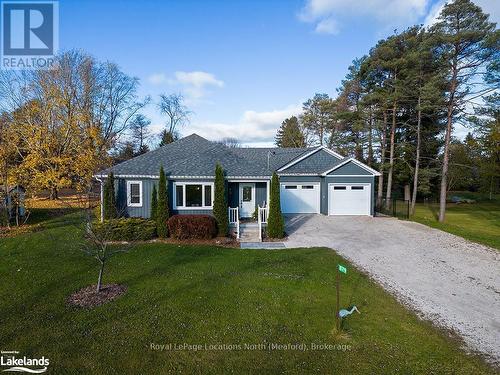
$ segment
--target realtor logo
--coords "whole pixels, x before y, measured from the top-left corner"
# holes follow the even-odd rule
[[[19,1],[2,1],[1,8],[2,35],[1,40],[2,44],[1,49],[2,58],[1,65],[2,69],[48,69],[52,67],[54,63],[54,56],[57,52],[58,46],[58,1],[41,1],[37,2]]]
[[[42,374],[46,372],[50,363],[49,359],[43,356],[39,358],[32,358],[25,356],[19,357],[19,351],[5,351],[3,349],[0,353],[0,365],[3,369],[0,371],[10,373],[8,372],[21,373]]]

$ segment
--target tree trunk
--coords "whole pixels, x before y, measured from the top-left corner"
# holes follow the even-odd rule
[[[417,138],[415,163],[415,167],[413,185],[413,189],[411,203],[410,211],[411,215],[414,215],[415,211],[416,200],[418,187],[418,181],[419,169],[420,159],[421,137],[421,99],[420,94],[418,98],[417,133]]]
[[[373,119],[372,108],[370,107],[369,123],[368,136],[368,153],[367,162],[368,166],[372,167],[373,161],[373,144],[372,137]]]
[[[449,146],[451,137],[452,129],[453,111],[455,102],[454,99],[456,89],[457,81],[457,63],[455,57],[453,65],[453,73],[451,81],[450,94],[450,98],[448,103],[447,116],[447,124],[445,137],[444,152],[442,170],[442,175],[440,189],[439,216],[439,222],[443,223],[445,220],[446,205],[447,189],[447,182],[449,162]]]
[[[58,199],[58,191],[57,187],[52,187],[50,190],[49,198],[50,200],[54,200]]]
[[[393,106],[392,123],[390,137],[390,145],[389,168],[386,195],[387,204],[390,208],[391,202],[390,204],[392,189],[392,184],[394,164],[394,155],[395,141],[396,119],[396,102],[394,102]]]
[[[101,263],[101,265],[98,278],[97,286],[96,290],[98,294],[101,291],[102,279],[104,267],[105,264],[103,260]]]
[[[383,115],[383,125],[381,141],[381,154],[380,158],[381,158],[380,170],[381,176],[380,174],[378,182],[377,205],[379,207],[381,207],[382,203],[383,196],[384,174],[385,161],[386,145],[386,140],[387,118],[387,112],[388,111],[384,110]]]

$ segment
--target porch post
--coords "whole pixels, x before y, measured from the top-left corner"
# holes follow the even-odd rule
[[[266,201],[267,207],[269,207],[270,201],[270,180],[268,180],[266,181],[267,197],[267,203]]]

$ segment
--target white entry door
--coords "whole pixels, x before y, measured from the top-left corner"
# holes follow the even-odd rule
[[[342,184],[329,184],[329,215],[371,215],[371,189],[369,184]]]
[[[240,183],[239,191],[240,209],[240,217],[252,217],[255,210],[255,183]]]
[[[320,213],[320,185],[317,183],[307,183],[287,182],[281,184],[281,193],[280,197],[281,203],[282,213]]]

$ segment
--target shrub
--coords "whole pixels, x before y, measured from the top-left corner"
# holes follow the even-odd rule
[[[156,235],[156,221],[139,218],[121,218],[119,219],[114,219],[106,220],[103,222],[97,222],[93,224],[96,235],[108,241],[143,241],[153,239]]]
[[[280,191],[279,180],[277,174],[273,173],[271,182],[271,186],[268,221],[267,230],[268,236],[271,238],[284,238],[284,222],[283,217],[281,212],[280,199]]]
[[[166,238],[168,235],[168,229],[166,224],[169,217],[168,192],[167,194],[167,182],[163,167],[164,166],[160,167],[160,171],[158,189],[158,198],[156,215],[157,229],[158,236],[161,238]]]
[[[168,221],[168,229],[171,237],[178,239],[211,239],[217,235],[217,223],[214,217],[209,215],[173,215]]]
[[[158,196],[157,191],[155,183],[153,186],[151,200],[151,206],[150,219],[156,221],[157,217],[158,205]]]
[[[226,199],[225,183],[224,178],[224,173],[223,169],[221,165],[217,163],[215,170],[215,185],[213,213],[217,223],[218,233],[219,236],[227,236],[229,227],[228,211],[228,207]]]
[[[114,181],[114,176],[112,171],[106,180],[104,187],[104,200],[103,204],[104,212],[104,219],[112,219],[118,217],[117,212],[115,192]]]

